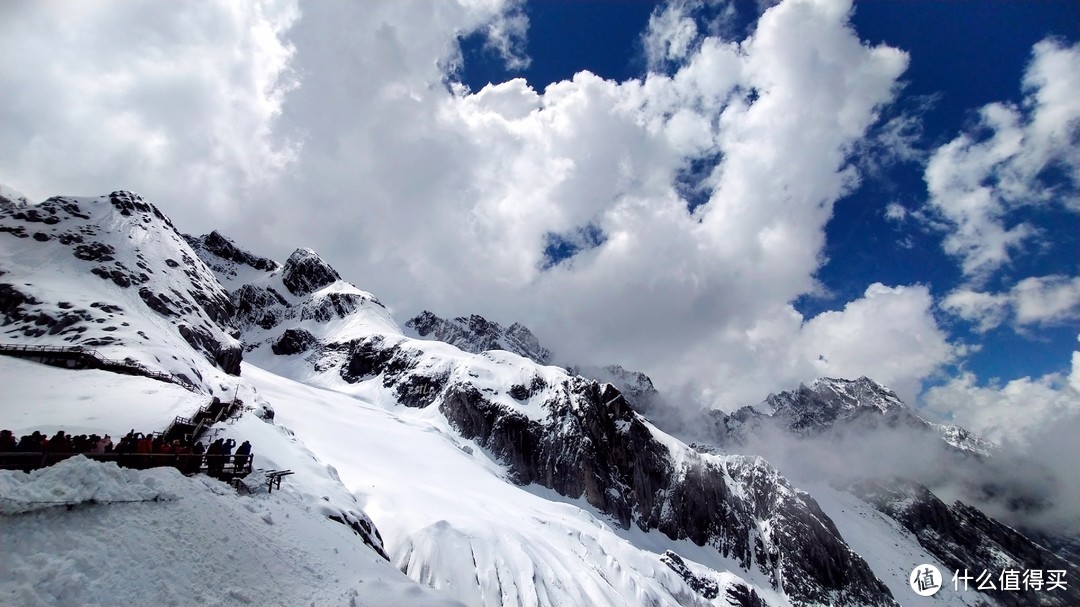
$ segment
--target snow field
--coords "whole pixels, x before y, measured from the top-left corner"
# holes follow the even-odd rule
[[[245,363],[243,374],[276,409],[276,422],[296,432],[320,459],[332,465],[380,530],[394,564],[419,581],[469,605],[727,605],[723,594],[714,602],[705,601],[659,559],[659,553],[641,549],[612,528],[601,516],[560,496],[553,502],[540,488],[515,486],[504,479],[502,468],[473,443],[454,436],[434,407],[424,410],[397,408],[392,411],[357,397],[300,384]],[[651,538],[658,546],[665,543],[659,538]],[[710,549],[695,547],[702,554]]]
[[[290,491],[241,497],[231,487],[207,477],[186,478],[170,467],[138,472],[77,457],[35,473],[0,472],[0,492],[7,501],[53,496],[79,505],[71,507],[43,507],[25,513],[0,515],[6,549],[0,564],[0,603],[7,605],[259,605],[442,606],[459,605],[408,579],[361,542],[349,529],[314,512]],[[122,503],[94,503],[89,500],[124,498]],[[160,501],[125,501],[156,498]]]

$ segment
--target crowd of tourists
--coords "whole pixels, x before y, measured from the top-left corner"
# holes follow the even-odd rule
[[[0,430],[0,453],[19,454],[41,454],[46,464],[72,454],[112,454],[111,458],[120,466],[139,469],[160,466],[176,467],[186,474],[195,474],[205,469],[210,476],[220,476],[227,470],[233,473],[239,472],[250,464],[251,445],[248,440],[237,446],[235,440],[218,438],[206,446],[202,441],[192,441],[182,438],[166,440],[159,434],[137,432],[133,429],[114,444],[109,434],[101,437],[96,434],[67,435],[63,430],[50,437],[37,431],[16,440],[11,430]]]

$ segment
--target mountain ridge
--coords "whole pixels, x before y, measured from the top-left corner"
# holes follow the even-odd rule
[[[352,285],[311,249],[299,248],[283,264],[249,253],[219,233],[183,238],[161,212],[132,193],[116,192],[93,199],[56,198],[34,206],[0,203],[0,236],[10,253],[0,254],[0,307],[6,315],[3,330],[31,343],[63,342],[67,336],[82,344],[113,332],[119,337],[104,345],[124,354],[138,353],[140,326],[151,341],[191,355],[175,364],[156,361],[165,371],[195,376],[207,394],[243,388],[268,412],[274,408],[254,391],[252,381],[275,394],[294,421],[309,429],[322,454],[347,449],[330,429],[354,415],[417,444],[437,445],[441,464],[453,460],[468,476],[493,481],[503,496],[522,496],[541,514],[522,532],[523,520],[494,517],[483,520],[483,528],[538,543],[527,561],[505,562],[507,552],[487,553],[471,539],[484,532],[470,513],[438,510],[440,502],[407,502],[403,522],[382,518],[396,533],[383,537],[391,561],[412,578],[486,606],[508,591],[542,605],[569,600],[695,605],[750,604],[773,605],[895,605],[906,573],[874,568],[847,543],[830,513],[760,456],[726,454],[693,448],[643,416],[627,396],[652,398],[657,392],[648,377],[614,366],[599,368],[617,381],[601,381],[537,361],[551,358],[527,328],[516,323],[508,329],[477,316],[453,327],[471,352],[443,340],[419,339],[403,330],[376,297]],[[856,380],[822,379],[722,418],[724,437],[738,439],[752,424],[770,424],[812,435],[884,418],[928,426],[884,387],[862,377]],[[81,318],[53,332],[40,315],[54,315],[73,284],[91,286],[96,298],[109,305],[118,326],[111,331],[92,330],[111,321]],[[1029,541],[1010,536],[985,515],[950,510],[955,521],[1007,547],[1009,563],[1030,552]],[[619,559],[573,561],[582,568],[575,595],[553,595],[568,572],[559,561],[570,552],[592,553],[604,545]],[[466,543],[475,557],[518,580],[512,585],[448,558],[439,545]],[[901,527],[907,513],[869,489],[862,496]],[[236,360],[219,360],[204,338],[191,338],[193,325],[205,330],[220,348],[231,347]],[[271,444],[270,430],[289,436],[286,429],[262,420],[242,425]],[[895,536],[896,545],[923,546],[925,524]],[[368,515],[340,496],[331,510],[368,522]],[[297,479],[298,483],[342,483],[332,468]],[[38,259],[70,271],[55,279],[30,267]],[[961,552],[937,554],[942,567],[983,544],[957,544]],[[378,509],[385,487],[362,490],[365,503]],[[570,519],[592,521],[598,535],[588,540]],[[426,483],[449,483],[441,498],[450,502],[454,481],[425,475]],[[303,419],[333,405],[323,425]],[[302,485],[309,499],[322,485]],[[250,380],[237,376],[241,357]],[[1000,597],[972,595],[1005,605]],[[401,444],[384,444],[404,456]],[[531,580],[520,568],[531,562]],[[403,483],[415,472],[400,470]],[[625,395],[614,383],[630,386]]]

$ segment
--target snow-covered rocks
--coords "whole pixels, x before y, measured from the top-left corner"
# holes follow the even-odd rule
[[[222,373],[237,374],[242,353],[231,322],[234,306],[212,272],[198,258],[165,215],[133,193],[119,191],[106,196],[87,198],[56,197],[32,206],[1,205],[0,214],[0,307],[4,312],[5,323],[0,329],[0,341],[31,345],[76,345],[99,350],[106,358],[130,359],[144,368],[173,375],[209,391],[221,382],[211,378]]]
[[[281,277],[283,285],[294,295],[307,295],[340,279],[340,275],[316,253],[312,249],[302,248],[296,250],[285,263]]]
[[[709,423],[700,425],[711,429],[697,434],[694,438],[720,446],[752,443],[757,438],[773,433],[805,438],[889,428],[933,437],[958,453],[984,457],[990,455],[995,448],[993,444],[957,426],[943,426],[930,423],[901,401],[892,390],[866,377],[861,377],[855,380],[820,378],[795,390],[770,395],[760,404],[743,407],[728,415],[718,411],[711,412]]]
[[[475,314],[468,317],[459,317],[452,319],[443,319],[426,310],[405,323],[405,327],[413,332],[413,336],[428,339],[441,341],[455,346],[466,352],[477,353],[493,350],[503,350],[517,354],[542,365],[548,364],[551,359],[551,352],[542,346],[534,334],[526,327],[518,322],[506,327]]]

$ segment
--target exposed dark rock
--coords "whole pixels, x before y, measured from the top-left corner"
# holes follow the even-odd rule
[[[58,239],[61,244],[68,245],[80,243],[84,241],[83,237],[77,233],[69,232],[65,232],[60,235]]]
[[[21,220],[27,223],[42,223],[48,225],[54,225],[60,222],[60,218],[56,216],[56,211],[51,207],[43,204],[30,208],[25,208],[16,212],[12,216],[16,219]]]
[[[254,255],[241,249],[230,239],[215,231],[210,233],[197,238],[185,234],[184,237],[192,247],[198,250],[200,246],[222,259],[246,265],[259,270],[272,271],[279,267],[278,263],[270,259]]]
[[[374,335],[369,337],[351,342],[348,346],[349,350],[346,364],[341,367],[340,374],[345,381],[353,383],[382,374],[383,384],[388,387],[392,386],[416,365],[418,354],[402,349],[398,345],[386,346],[383,336]]]
[[[303,329],[291,328],[285,330],[280,337],[271,344],[271,348],[275,355],[289,355],[298,354],[306,351],[319,341],[314,335]]]
[[[644,373],[628,370],[619,365],[610,365],[602,367],[584,365],[567,367],[569,374],[578,375],[604,383],[610,383],[617,388],[636,411],[647,414],[655,410],[660,400],[660,396],[651,379]]]
[[[76,258],[88,261],[94,261],[103,262],[114,260],[115,249],[109,244],[95,242],[87,244],[81,244],[75,247],[72,253]]]
[[[769,607],[768,603],[759,597],[755,590],[747,586],[740,584],[734,584],[728,588],[726,593],[729,605],[733,607]]]
[[[10,197],[0,193],[0,209],[14,209],[23,208],[30,205],[28,200],[24,196],[11,193]]]
[[[81,322],[85,322],[91,320],[92,316],[88,311],[82,310],[75,310],[62,314],[47,332],[52,335],[60,334],[68,328]]]
[[[250,325],[256,325],[265,329],[273,328],[283,320],[288,303],[283,296],[272,288],[263,288],[245,284],[232,294],[232,299],[235,309],[234,321],[241,326]]]
[[[25,228],[22,226],[0,226],[0,233],[8,233],[19,238],[28,238]]]
[[[422,408],[431,405],[442,392],[446,385],[449,374],[443,373],[434,375],[410,374],[395,384],[395,395],[400,403],[408,407]]]
[[[132,282],[128,274],[118,269],[97,266],[91,269],[91,273],[96,275],[106,280],[110,280],[119,287],[124,288],[131,286]]]
[[[177,316],[178,314],[174,309],[171,301],[167,295],[154,293],[151,289],[144,287],[139,289],[139,295],[146,305],[163,316]]]
[[[220,342],[204,328],[180,324],[177,331],[192,347],[201,352],[212,362],[227,373],[236,376],[240,375],[243,349],[238,345],[224,344]]]
[[[699,427],[709,429],[701,435],[705,441],[715,445],[747,444],[764,431],[777,431],[799,437],[826,437],[884,429],[901,429],[941,440],[945,449],[963,457],[986,457],[996,448],[993,444],[957,426],[938,426],[924,420],[903,403],[893,391],[865,377],[854,380],[822,378],[793,390],[770,395],[759,405],[742,407],[730,415],[717,411],[707,412]]]
[[[679,575],[695,591],[706,599],[715,599],[719,594],[719,586],[716,580],[707,577],[695,575],[689,568],[678,554],[668,549],[659,559]]]
[[[303,306],[300,312],[300,320],[315,320],[319,322],[326,322],[345,317],[359,308],[365,299],[361,294],[333,292],[326,294]]]
[[[4,316],[4,326],[23,318],[20,308],[25,305],[33,305],[42,303],[32,296],[21,291],[13,285],[8,283],[0,283],[0,311]]]
[[[94,302],[90,304],[91,308],[99,309],[104,312],[110,314],[114,314],[122,312],[124,310],[119,306],[102,302]]]
[[[794,489],[761,458],[689,458],[676,470],[668,452],[614,388],[580,378],[570,378],[564,398],[544,404],[551,414],[548,422],[534,420],[487,400],[479,390],[469,384],[455,384],[445,388],[440,409],[462,436],[472,439],[504,461],[517,483],[538,483],[571,497],[581,496],[624,528],[634,523],[643,529],[657,529],[673,539],[688,539],[700,545],[710,544],[748,569],[756,566],[782,587],[795,604],[895,605],[887,588],[875,577],[864,561],[847,547],[834,525],[809,496]],[[762,532],[757,525],[760,520],[771,520],[770,532]],[[737,483],[745,499],[728,487],[731,482]]]
[[[171,228],[174,227],[170,219],[166,216],[155,206],[145,201],[137,194],[127,191],[114,191],[109,196],[110,203],[119,211],[121,215],[130,217],[137,213],[147,215],[151,215],[162,221]],[[149,216],[145,218],[149,221]]]
[[[985,570],[991,572],[996,585],[1005,558],[1010,564],[1010,568],[1018,570],[1064,570],[1067,587],[1050,592],[1022,591],[982,591],[998,603],[1007,606],[1061,606],[1080,605],[1080,568],[1033,542],[1017,531],[960,502],[948,506],[923,485],[900,479],[892,479],[885,482],[873,480],[862,481],[850,487],[853,493],[902,525],[915,536],[921,546],[936,557],[949,569],[956,571],[966,570],[975,577]]]
[[[307,295],[340,279],[339,274],[312,250],[302,248],[295,251],[285,263],[282,273],[282,281],[286,288],[294,295]]]
[[[516,323],[507,328],[478,315],[457,318],[450,320],[443,319],[428,311],[423,312],[406,322],[405,326],[414,330],[419,336],[445,342],[456,346],[466,352],[477,353],[492,350],[506,350],[530,359],[539,364],[548,364],[551,358],[551,353],[541,345],[533,333],[523,325]]]

